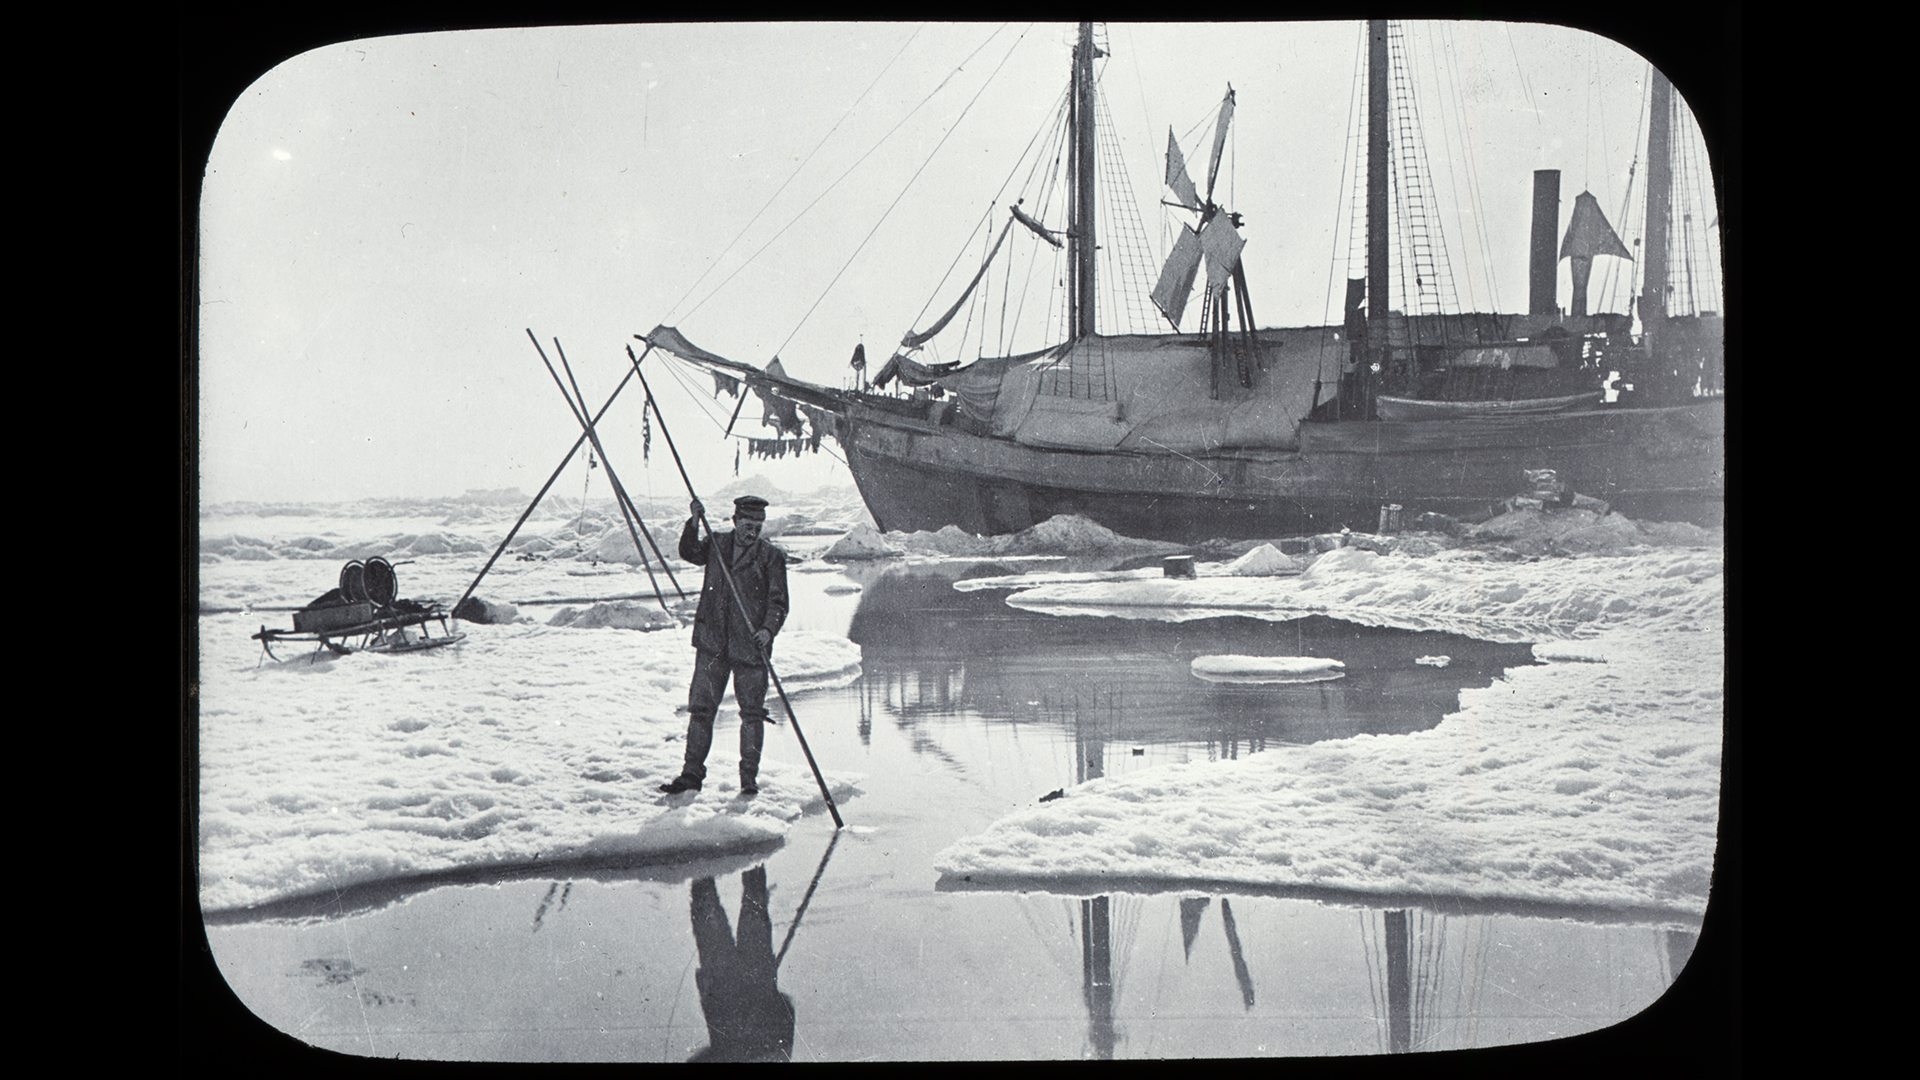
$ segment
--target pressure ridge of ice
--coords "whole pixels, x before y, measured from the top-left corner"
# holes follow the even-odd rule
[[[1342,548],[1320,558],[1299,578],[1086,580],[1037,584],[1009,602],[1044,610],[1183,619],[1230,613],[1284,619],[1315,612],[1375,625],[1448,630],[1494,640],[1546,639],[1534,649],[1542,665],[1511,669],[1489,688],[1462,690],[1460,709],[1429,731],[1275,747],[1239,760],[1182,764],[1071,787],[1064,798],[1017,811],[936,856],[937,870],[976,885],[1022,887],[1051,880],[1214,881],[1380,895],[1407,894],[1653,910],[1692,920],[1705,908],[1714,860],[1722,744],[1723,579],[1718,551],[1638,549],[1632,555],[1502,562],[1461,550],[1419,559]],[[991,583],[1018,588],[1018,577]]]

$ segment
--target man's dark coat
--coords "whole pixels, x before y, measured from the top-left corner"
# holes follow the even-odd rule
[[[691,639],[696,649],[727,657],[737,663],[758,664],[758,652],[753,633],[760,628],[777,637],[789,610],[785,554],[763,538],[736,558],[734,533],[730,531],[703,540],[698,534],[698,519],[689,519],[680,537],[679,554],[684,560],[706,568]],[[717,561],[708,558],[715,551],[727,563],[749,619],[744,623]]]

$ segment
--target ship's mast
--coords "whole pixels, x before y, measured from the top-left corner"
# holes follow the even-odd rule
[[[1093,42],[1092,22],[1080,23],[1078,41],[1075,47],[1070,110],[1073,147],[1069,162],[1072,197],[1069,233],[1069,335],[1074,341],[1095,331],[1096,184],[1093,62],[1096,52]]]
[[[1640,302],[1643,332],[1649,346],[1659,338],[1667,315],[1668,235],[1671,210],[1671,168],[1670,123],[1672,88],[1670,82],[1658,69],[1653,69],[1651,82],[1648,151],[1648,181],[1646,211],[1643,291]]]
[[[1367,325],[1368,351],[1385,376],[1387,368],[1389,293],[1389,233],[1388,212],[1390,99],[1388,21],[1371,19],[1368,24],[1369,46],[1368,74],[1367,227]]]

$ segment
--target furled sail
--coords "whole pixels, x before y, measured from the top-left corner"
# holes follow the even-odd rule
[[[1183,225],[1182,230],[1151,294],[1151,298],[1177,332],[1188,297],[1191,293],[1203,251],[1200,238],[1192,228]]]
[[[937,335],[954,317],[969,298],[984,276],[992,260],[1007,236],[1013,222],[1009,220],[979,270],[955,303],[936,323],[926,330],[918,333],[910,332],[904,336],[901,343],[903,348],[915,348]],[[1020,214],[1016,208],[1015,215]]]
[[[1010,208],[1012,212],[1013,217],[1055,248],[1059,250],[1063,246],[1058,238],[1046,227],[1025,213],[1017,205]]]
[[[1607,221],[1595,197],[1584,190],[1576,199],[1574,208],[1560,252],[1560,258],[1571,258],[1572,301],[1570,313],[1581,317],[1587,314],[1587,289],[1594,256],[1603,255],[1632,259],[1631,254]]]

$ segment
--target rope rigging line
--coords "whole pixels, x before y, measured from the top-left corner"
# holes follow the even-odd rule
[[[1025,36],[1024,30],[983,83],[980,88],[930,152],[926,158],[862,240],[813,304],[801,318],[792,331],[775,351],[776,355],[789,344],[845,272],[876,233],[887,218],[951,136],[980,97],[998,74]]]
[[[1443,158],[1448,163],[1449,181],[1456,193],[1462,190],[1461,180],[1455,175],[1454,166],[1460,163],[1466,175],[1467,204],[1476,208],[1482,206],[1477,175],[1471,154],[1466,151],[1472,145],[1471,130],[1458,72],[1459,53],[1455,45],[1450,25],[1443,24],[1440,29],[1443,40],[1440,50],[1442,71],[1447,74],[1446,87],[1441,93],[1452,103],[1452,114],[1460,123],[1460,149],[1456,150],[1450,139],[1451,127],[1442,124]],[[1469,233],[1478,251],[1478,262],[1482,272],[1489,275],[1490,310],[1497,310],[1497,291],[1491,278],[1493,262],[1485,215],[1476,213]],[[1467,274],[1468,311],[1480,311],[1473,274]]]
[[[1026,161],[1033,148],[1047,127],[1043,124],[1041,128],[1037,129],[1018,157],[1009,173],[988,203],[980,222],[976,224],[975,229],[961,246],[954,259],[934,289],[934,296],[944,286],[975,237],[979,235],[983,227],[988,227],[990,221],[1022,163]],[[913,323],[917,325],[932,307],[935,298],[931,294],[924,306],[914,318]]]
[[[673,321],[672,314],[699,286],[765,213],[846,120],[860,105],[917,36],[923,27],[916,27],[900,48],[816,145],[794,169],[767,201],[692,284],[683,296],[668,309],[668,322]]]
[[[1023,205],[1031,194],[1035,177],[1046,160],[1045,156],[1035,156],[1033,152],[1048,130],[1048,124],[1042,124],[1031,137],[988,204],[982,217],[913,321],[916,326],[932,308],[940,290],[952,276],[954,268],[960,265],[975,237],[981,236],[983,226],[988,226],[995,211],[1001,204],[1023,164],[1028,163],[1028,178],[1019,190],[1029,193],[1020,198]],[[973,293],[954,352],[964,358],[968,353],[967,341],[976,317],[981,319],[981,335],[974,351],[977,357],[985,355],[986,341],[985,312],[989,310],[992,279],[980,277],[982,287]],[[915,348],[926,348],[939,362],[946,354],[936,338],[920,342]],[[1032,212],[1041,220],[1046,216],[1044,201],[1035,196],[1037,209]],[[1011,283],[1011,257],[1002,280]],[[1005,292],[1002,296],[1002,327],[1004,336]]]
[[[1344,280],[1352,276],[1354,231],[1355,196],[1349,196],[1344,215],[1336,201],[1334,226],[1330,233],[1329,268],[1346,267],[1342,273],[1328,275],[1323,310],[1327,322],[1341,325],[1342,342],[1333,348],[1336,358],[1333,382],[1337,397],[1339,381],[1344,364]],[[1350,90],[1347,129],[1348,136],[1344,142],[1341,179],[1337,191],[1348,191],[1349,175],[1357,175],[1358,116],[1361,105],[1361,78],[1358,64]],[[1313,407],[1323,403],[1321,392],[1328,381],[1325,362],[1330,343],[1326,335],[1321,335],[1319,353],[1316,358],[1317,387]],[[1333,302],[1336,280],[1341,282],[1342,304],[1337,310]],[[1340,252],[1343,225],[1347,241],[1347,260],[1342,264]],[[1361,32],[1361,56],[1365,55],[1364,27]]]
[[[1128,287],[1121,292],[1119,302],[1125,313],[1125,323],[1130,333],[1151,333],[1154,325],[1154,314],[1146,297],[1150,294],[1153,268],[1143,263],[1141,253],[1151,250],[1139,212],[1139,204],[1119,149],[1119,138],[1105,94],[1096,96],[1097,118],[1103,121],[1107,138],[1101,144],[1104,149],[1102,160],[1103,170],[1109,178],[1107,185],[1113,192],[1108,216],[1114,232],[1127,242],[1111,245],[1110,264],[1118,263],[1116,276]]]
[[[1063,88],[1050,121],[1051,125],[1045,145],[1053,148],[1051,154],[1035,156],[1024,190],[1032,190],[1037,181],[1040,186],[1036,197],[1037,219],[1043,220],[1052,209],[1054,196],[1062,189],[1061,163],[1065,149],[1071,85]],[[1024,306],[1033,286],[1034,275],[1043,258],[1051,265],[1050,276],[1055,276],[1065,253],[1051,247],[1043,249],[1037,244],[1031,247],[1025,276],[1013,314],[1012,326],[1007,325],[1005,298],[1012,293],[1012,260],[1009,260],[998,338],[1000,355],[1010,355],[1013,350],[1012,340],[1024,315]],[[1043,327],[1052,326],[1052,312],[1050,308],[1043,316]],[[1054,167],[1042,172],[1043,167],[1050,161]],[[1048,293],[1050,304],[1054,294],[1050,288]]]
[[[1640,150],[1644,143],[1651,90],[1651,69],[1649,65],[1646,77],[1642,78],[1640,100],[1636,112],[1636,122],[1632,153],[1625,188],[1615,220],[1626,235],[1633,235],[1630,219],[1638,167],[1641,163]],[[1619,290],[1625,289],[1629,312],[1641,258],[1637,256],[1623,268],[1617,265],[1619,260],[1609,259],[1604,269],[1601,285],[1595,292],[1603,306],[1610,309],[1620,306]]]
[[[694,387],[679,368],[680,361],[671,354],[661,353],[677,362],[662,366],[679,383],[687,395],[718,429],[725,427],[706,396]],[[743,384],[738,390],[743,396],[747,391]]]
[[[684,315],[682,319],[689,317],[709,300],[791,228],[828,194],[854,172],[914,115],[945,87],[958,72],[1005,27],[1005,23],[991,34],[931,91],[890,129],[866,152],[767,241]]]

